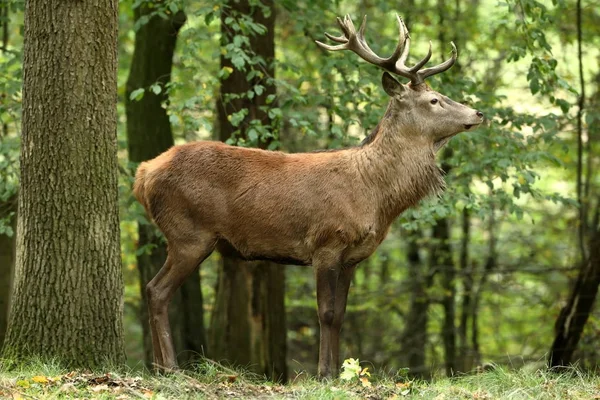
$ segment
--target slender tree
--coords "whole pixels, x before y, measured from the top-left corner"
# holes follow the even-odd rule
[[[470,371],[473,367],[473,353],[469,341],[469,324],[472,308],[474,283],[473,268],[471,268],[469,256],[469,245],[471,236],[470,215],[469,209],[464,208],[462,214],[462,231],[460,257],[460,269],[462,280],[463,293],[460,302],[460,320],[457,334],[458,338],[458,369],[465,372]]]
[[[426,379],[430,377],[430,372],[426,362],[426,349],[428,337],[428,312],[430,304],[430,300],[427,291],[433,282],[433,277],[429,272],[427,266],[423,263],[419,253],[419,244],[417,241],[422,234],[421,232],[416,232],[408,237],[408,250],[407,254],[408,262],[408,274],[410,281],[410,302],[409,309],[404,322],[404,330],[401,341],[402,345],[402,353],[406,359],[405,364],[409,369],[410,375],[415,378]]]
[[[284,267],[270,262],[244,262],[225,254],[219,274],[215,306],[212,317],[210,350],[213,358],[247,366],[273,380],[285,381],[287,376],[286,369],[286,332],[284,302]],[[218,105],[218,115],[221,140],[228,140],[237,129],[231,122],[231,115],[242,110],[247,110],[247,118],[240,124],[242,137],[247,137],[250,122],[258,120],[264,126],[271,125],[272,121],[265,108],[269,96],[275,94],[274,77],[274,32],[275,16],[274,1],[263,1],[263,7],[252,6],[252,1],[230,1],[225,4],[221,19],[221,26],[223,45],[232,42],[237,32],[228,25],[227,18],[249,18],[266,28],[265,34],[256,34],[250,37],[250,52],[260,60],[255,68],[261,72],[249,80],[244,70],[235,68],[231,55],[222,54],[220,66],[233,72],[221,82],[221,93]],[[256,84],[263,86],[265,90],[250,97],[245,94],[254,90]]]
[[[151,159],[165,151],[174,144],[171,126],[166,110],[163,105],[168,99],[166,84],[170,82],[173,58],[179,31],[187,19],[183,10],[171,15],[166,19],[152,13],[153,9],[148,7],[149,3],[142,3],[134,12],[136,20],[145,15],[150,19],[137,30],[135,37],[135,47],[126,88],[126,96],[127,132],[129,159],[136,163]],[[198,356],[206,353],[206,342],[203,313],[203,301],[200,286],[200,275],[196,273],[186,280],[172,301],[170,309],[170,322],[179,365],[184,365]],[[145,249],[136,257],[140,276],[142,304],[140,313],[144,336],[145,361],[149,368],[152,363],[152,343],[149,329],[145,287],[161,268],[166,258],[166,244],[153,225],[141,222],[138,227],[138,248]],[[147,89],[152,85],[159,85],[160,94],[148,89],[141,99],[131,99],[132,91],[140,89]]]
[[[10,217],[12,233],[11,237],[6,234],[0,234],[0,350],[3,343],[8,321],[9,301],[10,299],[14,266],[14,260],[16,224],[16,218],[15,214],[17,209],[17,200],[16,196],[11,196],[5,201],[0,201],[0,219]],[[2,41],[0,49],[4,55],[8,49],[9,31],[9,21],[8,4],[0,3],[0,24],[2,27]],[[4,138],[8,137],[8,124],[3,121],[0,136],[0,145]],[[1,93],[0,98],[5,97]]]
[[[15,248],[16,216],[13,215],[11,221],[12,235],[0,234],[0,348],[1,350],[8,322],[8,316],[13,276]],[[11,215],[17,211],[17,198],[14,196],[6,202],[0,203],[0,218],[7,215]]]
[[[117,173],[116,113],[117,91],[117,37],[118,5],[116,0],[75,2],[49,1],[28,1],[25,6],[23,106],[21,164],[15,281],[8,328],[3,355],[8,358],[19,359],[36,356],[57,358],[74,366],[92,367],[106,362],[123,362],[122,294],[123,290],[119,240]]]

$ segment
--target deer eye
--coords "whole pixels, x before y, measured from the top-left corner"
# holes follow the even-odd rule
[[[438,99],[436,98],[434,98],[429,102],[434,105],[438,103]]]

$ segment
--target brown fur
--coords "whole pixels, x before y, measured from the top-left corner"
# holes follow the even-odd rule
[[[403,210],[415,205],[425,196],[440,192],[445,184],[435,161],[435,152],[451,136],[465,129],[465,125],[479,125],[482,117],[469,107],[447,101],[440,94],[430,90],[415,90],[384,77],[384,88],[393,97],[384,117],[376,129],[361,146],[338,151],[293,154],[229,146],[218,142],[197,142],[176,146],[152,160],[141,164],[136,175],[133,193],[168,240],[169,257],[163,269],[148,287],[155,358],[159,366],[170,368],[175,363],[166,318],[166,305],[172,293],[189,274],[215,249],[246,259],[266,259],[315,267],[321,334],[319,369],[321,376],[330,376],[334,367],[338,367],[338,337],[344,313],[348,288],[355,265],[372,254],[385,237],[392,222]],[[433,105],[429,102],[434,96],[441,104]]]

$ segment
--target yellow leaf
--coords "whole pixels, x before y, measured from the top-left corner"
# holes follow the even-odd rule
[[[371,382],[369,382],[368,378],[364,377],[361,377],[360,380],[362,384],[363,387],[370,387],[372,386]]]
[[[49,382],[47,378],[44,376],[35,376],[31,378],[32,381],[37,383],[46,384]]]
[[[365,375],[370,377],[371,375],[369,371],[368,373],[368,367],[367,367],[363,369],[360,373],[361,376]]]

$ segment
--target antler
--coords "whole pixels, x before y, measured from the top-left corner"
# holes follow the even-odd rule
[[[400,16],[396,15],[399,26],[399,41],[392,55],[387,58],[381,58],[373,52],[367,43],[364,35],[367,17],[365,15],[357,33],[353,23],[349,15],[346,15],[343,20],[338,17],[337,21],[344,35],[337,37],[325,33],[326,37],[333,41],[342,44],[336,45],[329,45],[316,41],[317,45],[326,50],[332,51],[345,50],[349,50],[355,53],[368,62],[396,74],[410,79],[412,87],[422,84],[427,77],[443,72],[450,68],[455,63],[457,56],[457,49],[453,42],[451,42],[452,50],[452,54],[451,58],[436,66],[420,70],[430,60],[432,53],[431,42],[430,40],[428,54],[421,60],[411,67],[407,67],[405,63],[408,57],[410,46],[410,36],[407,28]]]

